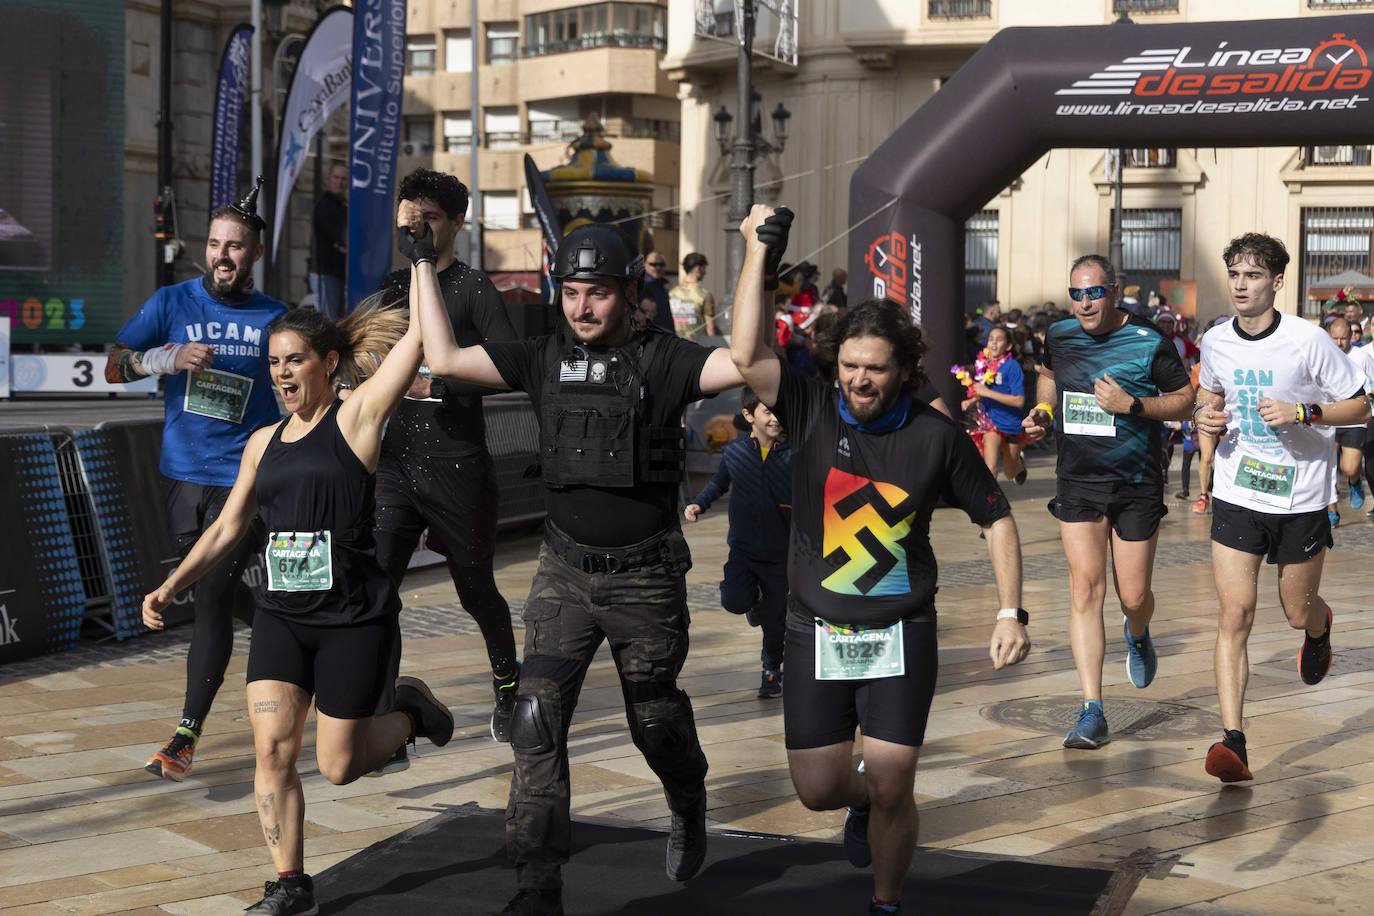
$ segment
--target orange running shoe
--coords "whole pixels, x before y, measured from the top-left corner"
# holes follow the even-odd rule
[[[194,732],[187,728],[179,726],[170,741],[162,748],[151,756],[143,769],[154,775],[171,781],[180,782],[185,778],[191,767],[198,737]]]
[[[1197,514],[1206,514],[1210,508],[1210,498],[1208,494],[1201,494],[1196,501],[1191,504],[1192,511]]]

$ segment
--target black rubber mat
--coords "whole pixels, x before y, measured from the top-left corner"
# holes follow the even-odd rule
[[[730,916],[734,914],[863,916],[871,889],[869,873],[851,868],[837,844],[735,833],[711,834],[707,863],[698,877],[683,885],[669,880],[663,872],[666,833],[575,822],[573,860],[564,870],[564,902],[567,915],[642,914],[649,916]],[[315,876],[321,914],[390,914],[403,913],[484,914],[498,911],[515,892],[515,876],[503,853],[503,814],[463,805],[375,845]],[[1113,873],[1109,870],[1045,865],[1029,860],[919,849],[905,891],[906,913],[1070,916],[1090,913]]]

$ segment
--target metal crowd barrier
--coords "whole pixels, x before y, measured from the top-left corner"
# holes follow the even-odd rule
[[[73,647],[86,621],[120,639],[142,635],[142,599],[180,559],[168,525],[159,467],[162,420],[110,421],[84,431],[55,427],[0,433],[0,584],[0,663]],[[544,517],[543,483],[532,472],[538,461],[538,428],[528,397],[522,393],[491,396],[485,400],[488,447],[495,462],[500,498],[498,525],[524,524]],[[190,618],[192,601],[184,596],[168,616],[171,624]],[[259,571],[252,565],[244,580],[251,586]]]

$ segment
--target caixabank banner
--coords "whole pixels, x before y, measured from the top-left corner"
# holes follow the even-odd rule
[[[957,383],[944,368],[964,361],[963,223],[1052,148],[1295,146],[1374,143],[1374,15],[1346,15],[1263,21],[1006,29],[1000,32],[868,158],[851,179],[849,257],[852,298],[887,297],[906,304],[922,326],[928,346],[927,373],[949,403],[958,403]]]
[[[0,170],[0,317],[9,317],[14,343],[97,343],[113,340],[122,322],[125,23],[125,4],[106,0],[2,0],[4,26],[0,30],[0,56],[7,77],[0,80],[0,150],[4,150],[4,168]]]

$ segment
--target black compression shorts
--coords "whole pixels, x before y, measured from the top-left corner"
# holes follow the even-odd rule
[[[1357,427],[1355,428],[1336,428],[1336,438],[1338,445],[1342,448],[1348,448],[1362,450],[1366,442],[1367,436],[1367,427]]]
[[[1210,537],[1213,542],[1250,554],[1263,555],[1269,564],[1301,563],[1311,559],[1334,545],[1329,518],[1325,509],[1292,514],[1265,513],[1234,505],[1214,498],[1212,502],[1213,518]]]
[[[787,749],[819,748],[854,740],[856,725],[868,737],[906,746],[921,747],[935,689],[938,670],[936,623],[905,621],[903,636],[906,660],[904,676],[854,681],[818,681],[815,676],[815,618],[799,611],[794,603],[787,616],[784,721]]]
[[[393,688],[389,663],[393,641],[400,639],[398,617],[394,614],[361,623],[335,626],[311,626],[261,609],[254,618],[246,681],[274,680],[294,684],[315,697],[316,710],[335,719],[357,719],[372,716],[378,711],[379,703]]]
[[[1058,520],[1069,523],[1090,522],[1106,516],[1117,535],[1124,541],[1146,541],[1153,536],[1168,510],[1163,501],[1162,484],[1118,482],[1114,483],[1090,483],[1078,481],[1065,481],[1061,479],[1057,484],[1056,496],[1048,505],[1049,512]]]
[[[498,490],[494,463],[489,453],[483,452],[467,456],[413,456],[404,460],[385,454],[378,467],[375,492],[377,529],[418,541],[421,532],[428,528],[427,546],[461,565],[480,565],[493,558],[498,510]]]

